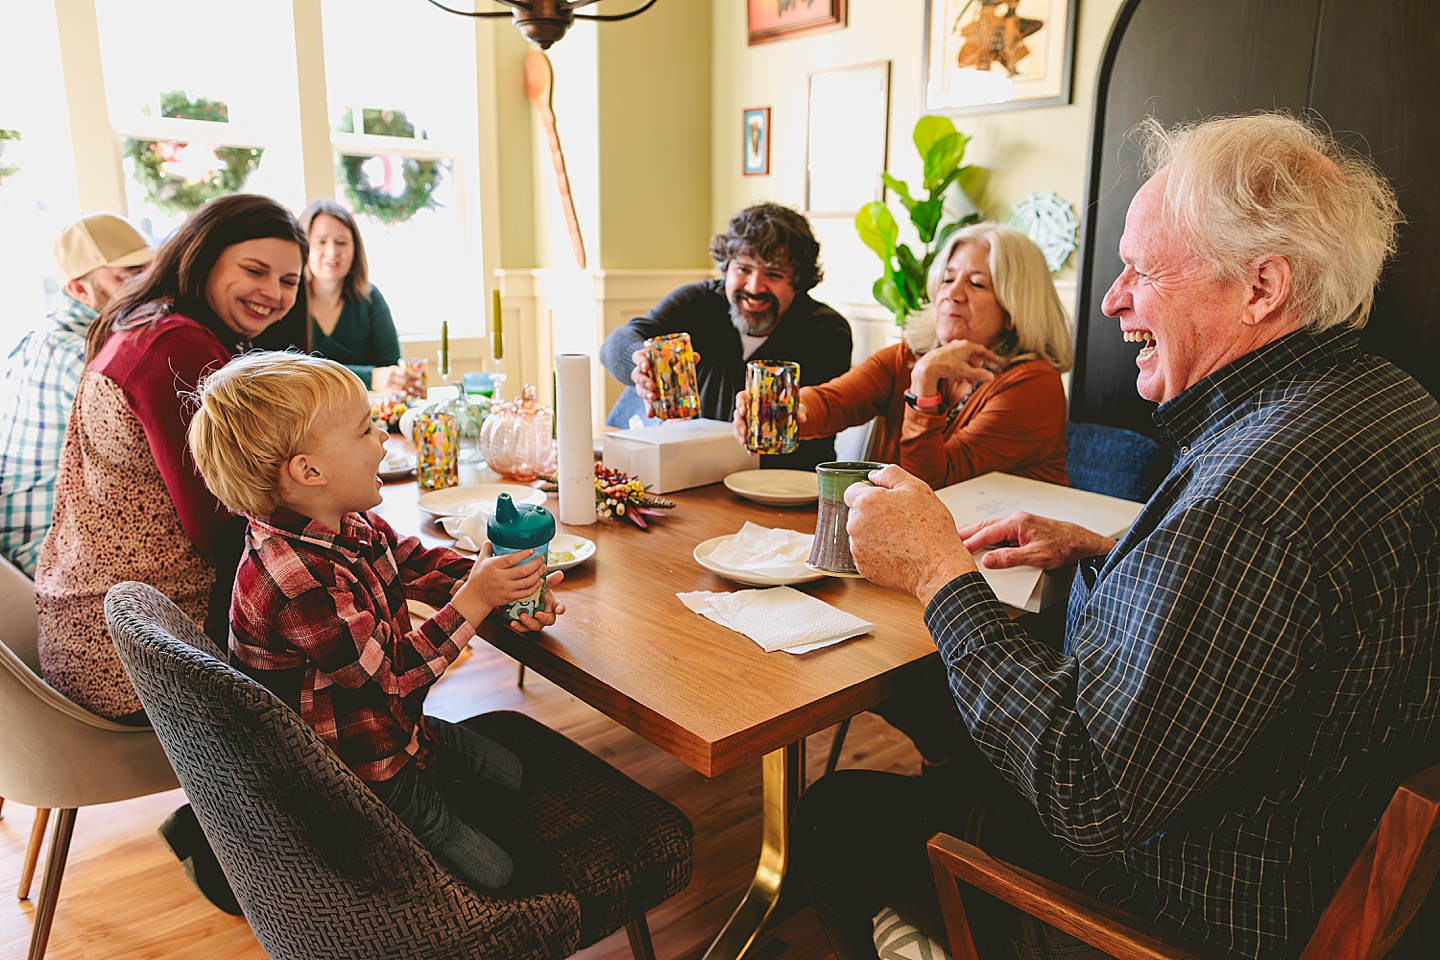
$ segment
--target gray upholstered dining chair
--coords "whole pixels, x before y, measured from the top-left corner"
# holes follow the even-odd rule
[[[0,796],[43,810],[56,810],[28,957],[39,960],[44,954],[54,917],[78,808],[153,794],[179,786],[174,773],[151,728],[120,725],[86,711],[49,686],[40,675],[36,643],[38,630],[32,581],[6,560],[0,557],[0,609],[5,613],[0,628]],[[33,837],[26,864],[38,849]]]
[[[510,748],[520,757],[526,774],[517,820],[524,850],[516,859],[527,879],[514,895],[482,895],[452,876],[295,713],[263,687],[197,647],[205,641],[199,628],[167,598],[147,585],[131,582],[112,587],[106,602],[107,619],[117,650],[255,935],[275,960],[485,957],[489,960],[557,960],[626,926],[636,960],[653,960],[645,912],[687,885],[692,869],[693,830],[682,812],[564,737],[522,714],[506,712],[485,713],[464,722]]]

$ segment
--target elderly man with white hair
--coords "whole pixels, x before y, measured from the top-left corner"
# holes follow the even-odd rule
[[[1027,514],[960,529],[926,486],[892,465],[848,492],[853,553],[863,575],[918,597],[971,742],[965,775],[925,779],[849,770],[825,779],[802,800],[794,829],[796,856],[839,960],[873,955],[868,919],[885,903],[935,938],[945,935],[923,848],[928,833],[944,829],[1152,921],[1177,941],[1238,958],[1296,955],[1400,780],[1436,759],[1440,730],[1440,406],[1398,367],[1360,351],[1359,338],[1400,217],[1391,188],[1371,165],[1298,119],[1263,113],[1170,130],[1148,124],[1148,179],[1132,201],[1119,249],[1124,267],[1103,302],[1125,339],[1138,343],[1138,392],[1159,404],[1154,421],[1175,452],[1174,467],[1121,541]],[[1077,564],[1062,652],[1038,642],[1011,620],[978,573],[971,551],[987,547],[987,566]],[[1002,956],[1021,940],[1037,955],[1100,956],[1072,939],[989,904],[967,912],[977,938]]]

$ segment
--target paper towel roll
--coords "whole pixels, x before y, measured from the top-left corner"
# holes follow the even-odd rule
[[[556,422],[558,457],[559,519],[566,525],[590,524],[596,522],[593,443],[590,388],[590,356],[586,354],[556,354]]]

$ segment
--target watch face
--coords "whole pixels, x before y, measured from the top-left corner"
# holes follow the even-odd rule
[[[1026,233],[1044,254],[1048,268],[1053,273],[1061,269],[1075,248],[1078,225],[1068,202],[1055,193],[1045,194],[1031,193],[1012,206],[1002,223]]]

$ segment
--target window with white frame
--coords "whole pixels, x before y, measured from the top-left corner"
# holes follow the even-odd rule
[[[95,5],[107,99],[112,124],[121,141],[130,219],[161,240],[206,198],[241,191],[280,195],[282,163],[265,153],[277,125],[286,123],[291,111],[277,117],[276,104],[294,100],[293,72],[265,66],[294,45],[277,39],[293,33],[291,0],[250,0],[242,7],[203,3],[178,8],[161,0],[104,0]]]
[[[12,51],[25,51],[25,55],[0,56],[0,359],[26,331],[40,327],[59,286],[51,250],[61,228],[81,214],[54,12],[48,4],[21,3],[5,10],[4,45]]]
[[[336,198],[356,214],[367,252],[372,280],[382,289],[402,338],[437,338],[441,319],[450,319],[452,330],[468,336],[468,320],[483,322],[481,285],[462,282],[478,260],[478,237],[470,254],[465,210],[464,153],[474,150],[476,101],[474,32],[449,15],[426,15],[420,8],[401,8],[388,0],[324,0],[322,6],[327,92],[336,164]]]

